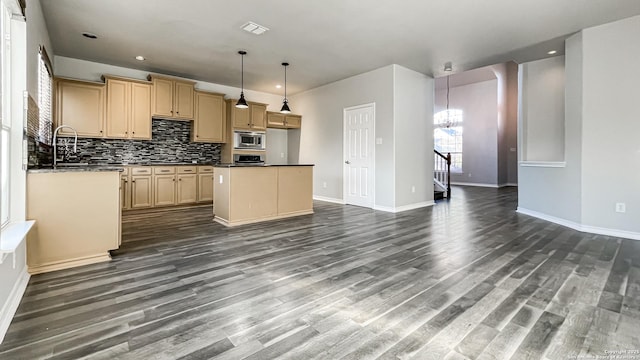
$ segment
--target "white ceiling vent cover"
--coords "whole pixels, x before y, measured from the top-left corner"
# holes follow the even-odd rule
[[[268,28],[261,25],[259,25],[253,22],[248,22],[242,26],[242,29],[246,31],[256,35],[260,35],[264,33],[269,30]]]

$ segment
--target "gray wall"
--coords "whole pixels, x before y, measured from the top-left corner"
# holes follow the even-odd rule
[[[493,185],[497,185],[498,159],[497,149],[498,145],[498,81],[495,79],[457,87],[450,88],[450,109],[461,109],[463,113],[464,132],[463,137],[463,158],[462,173],[452,173],[452,181],[459,183],[475,183]],[[446,89],[436,91],[435,98],[435,113],[446,109]]]
[[[531,63],[521,64],[519,74],[520,78],[519,105],[519,150],[522,154],[526,142],[543,142],[547,139],[531,138],[531,133],[525,133],[523,125],[523,113],[527,113],[527,106],[534,105],[558,110],[558,99],[551,99],[551,104],[547,105],[543,100],[549,97],[543,92],[523,92],[521,87],[526,87],[528,82],[532,80],[539,84],[544,80],[549,82],[550,91],[556,93],[566,105],[561,106],[566,112],[545,115],[544,122],[553,119],[561,124],[550,124],[553,126],[566,128],[565,137],[561,142],[567,147],[561,151],[567,166],[561,168],[547,167],[532,167],[520,165],[518,177],[518,207],[578,223],[581,221],[581,159],[582,99],[581,95],[582,87],[581,67],[582,35],[578,34],[566,39],[564,61],[556,61],[541,60]],[[563,78],[566,90],[566,101],[565,98],[565,89],[557,89],[559,75]],[[529,121],[534,122],[539,119],[530,117]],[[522,71],[525,66],[528,71]]]
[[[640,16],[630,18],[584,30],[566,40],[565,105],[564,136],[566,168],[552,168],[520,167],[519,207],[563,220],[568,220],[589,231],[640,239],[640,192],[637,187],[640,182],[640,143],[638,139],[640,129],[637,85],[640,81],[640,69],[637,65],[637,60],[640,56],[640,43],[627,40],[640,38]],[[558,73],[564,67],[557,61],[548,61],[544,63],[520,65],[537,71],[525,71],[522,76],[523,87],[534,77],[536,82],[546,78],[552,91],[558,83],[553,77],[545,76],[545,72]],[[557,99],[548,99],[547,93],[537,99],[531,99],[533,93],[524,93],[523,105],[535,103],[552,108],[556,107]],[[626,213],[620,213],[615,211],[615,203],[626,203]],[[619,74],[611,73],[611,66],[625,70]],[[547,98],[548,104],[538,100]]]
[[[272,129],[268,128],[266,132],[266,163],[271,164],[288,164],[288,130],[284,129]]]
[[[394,70],[394,106],[395,182],[395,207],[433,201],[433,114],[434,80],[423,74],[395,65]]]
[[[582,164],[582,220],[585,225],[634,232],[640,237],[640,99],[638,87],[640,83],[640,40],[640,15],[623,20],[588,29],[583,31],[582,96],[583,151]],[[617,202],[626,203],[626,213],[616,213],[614,209]]]
[[[518,145],[517,136],[518,130],[518,65],[514,62],[509,62],[506,64],[507,70],[507,129],[506,133],[507,139],[506,143],[508,148],[507,157],[507,184],[512,185],[516,185],[518,182],[518,155],[517,151]]]
[[[343,200],[343,108],[370,103],[376,103],[375,126],[375,136],[382,139],[382,144],[375,146],[375,205],[394,207],[394,178],[393,139],[394,135],[393,120],[393,65],[391,65],[323,86],[292,96],[290,100],[296,107],[296,112],[303,115],[303,123],[300,136],[298,162],[303,163],[315,163],[313,193],[317,196],[339,200]],[[294,143],[288,151],[296,151]]]
[[[521,105],[521,125],[523,133],[522,142],[522,161],[564,161],[564,153],[565,147],[564,140],[564,93],[565,89],[564,66],[564,56],[557,56],[520,65],[520,70],[525,80],[520,89],[523,93]]]

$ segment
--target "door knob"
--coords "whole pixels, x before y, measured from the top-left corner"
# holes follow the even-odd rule
[[[345,160],[345,164],[350,164],[350,161],[347,160],[346,162]]]

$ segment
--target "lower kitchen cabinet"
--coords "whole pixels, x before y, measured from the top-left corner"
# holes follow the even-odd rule
[[[213,201],[214,188],[213,173],[199,173],[198,176],[198,202],[202,202]]]
[[[186,204],[193,203],[197,202],[197,182],[198,178],[197,174],[176,174],[177,180],[177,204]]]
[[[154,175],[154,206],[162,206],[175,205],[176,195],[175,174],[167,175]]]
[[[121,177],[120,192],[120,201],[121,207],[123,210],[127,210],[131,208],[131,186],[129,186],[129,176],[127,175],[122,175]]]
[[[131,202],[130,209],[144,208],[153,207],[152,188],[152,179],[151,175],[131,175]]]
[[[213,201],[213,166],[139,166],[137,167],[127,167],[121,175],[120,192],[120,203],[123,210],[190,204]]]

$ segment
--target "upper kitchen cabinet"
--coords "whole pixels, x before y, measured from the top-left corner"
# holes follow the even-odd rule
[[[105,85],[101,83],[97,83],[63,78],[55,78],[54,82],[55,92],[55,126],[68,125],[76,130],[79,137],[88,137],[99,138],[104,137],[105,113]],[[64,136],[72,136],[75,134],[67,128],[60,129],[59,135]]]
[[[267,127],[271,128],[290,129],[299,129],[301,126],[301,116],[293,114],[287,114],[287,115],[276,112],[267,112]]]
[[[154,75],[149,77],[152,83],[152,116],[170,119],[177,119],[190,120],[194,118],[194,88],[195,82],[183,80],[178,80]]]
[[[199,91],[195,91],[195,111],[194,124],[192,134],[192,142],[224,143],[226,141],[225,137],[226,125],[224,94],[222,94]]]
[[[265,131],[267,123],[266,111],[267,105],[260,103],[248,102],[249,108],[245,109],[236,108],[235,105],[237,101],[236,99],[227,99],[227,116],[230,118],[228,122],[232,125],[233,129],[260,131]]]
[[[151,139],[151,83],[142,81],[106,76],[105,75],[107,92],[106,109],[106,136],[110,138],[135,139]]]

